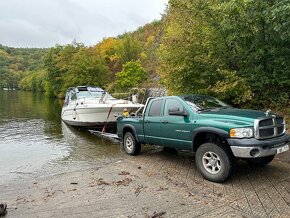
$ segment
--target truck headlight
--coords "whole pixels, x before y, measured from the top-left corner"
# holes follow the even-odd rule
[[[248,138],[253,137],[253,133],[254,133],[252,128],[234,128],[236,129],[231,129],[230,132],[230,137],[235,138]]]

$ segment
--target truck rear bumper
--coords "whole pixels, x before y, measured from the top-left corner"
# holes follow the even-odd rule
[[[234,156],[242,158],[253,158],[269,156],[281,153],[286,151],[289,150],[289,141],[290,137],[287,135],[285,135],[280,137],[264,140],[259,140],[254,138],[246,139],[231,139],[233,138],[228,139],[228,143],[229,143]]]

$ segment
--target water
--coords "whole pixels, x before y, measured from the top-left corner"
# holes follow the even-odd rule
[[[69,170],[74,170],[85,165],[90,166],[96,166],[118,160],[122,154],[118,145],[102,139],[98,138],[87,131],[82,130],[78,130],[68,126],[62,122],[60,117],[61,109],[61,101],[56,99],[49,99],[40,94],[17,91],[0,91],[0,185],[8,182],[12,180],[51,174]]]

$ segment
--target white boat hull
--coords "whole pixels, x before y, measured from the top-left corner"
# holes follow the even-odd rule
[[[75,126],[86,128],[97,129],[102,129],[105,125],[107,129],[108,128],[116,128],[116,115],[121,115],[124,109],[126,108],[130,111],[135,111],[139,108],[143,106],[142,104],[118,104],[114,105],[110,104],[81,104],[76,106],[74,105],[70,105],[63,107],[62,112],[62,117],[61,115],[63,121],[70,125]]]

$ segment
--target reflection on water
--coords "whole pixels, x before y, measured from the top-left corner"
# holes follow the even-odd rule
[[[16,91],[0,91],[0,184],[5,184],[8,180],[30,176],[33,176],[40,172],[51,173],[46,170],[54,172],[62,166],[73,167],[73,163],[84,164],[93,163],[97,165],[101,163],[110,162],[119,158],[121,154],[119,146],[113,144],[107,141],[99,139],[95,136],[86,131],[77,130],[68,126],[62,122],[60,118],[61,108],[61,102],[56,99],[52,99],[44,98],[43,95],[33,93]]]

